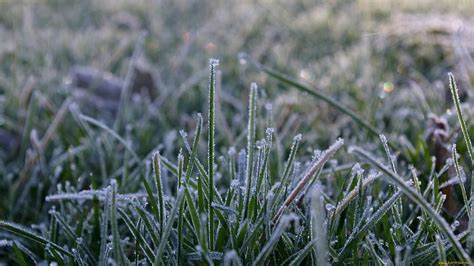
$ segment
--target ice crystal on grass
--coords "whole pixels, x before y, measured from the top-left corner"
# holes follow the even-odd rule
[[[1,240],[0,241],[0,246],[11,246],[12,244],[12,242],[4,239],[3,239]]]

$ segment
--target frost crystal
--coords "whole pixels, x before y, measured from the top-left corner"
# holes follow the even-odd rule
[[[275,131],[275,129],[273,128],[267,128],[266,130],[266,134],[269,135],[273,134]]]
[[[182,138],[186,139],[188,136],[188,135],[182,128],[179,132],[182,137]]]
[[[302,134],[297,134],[293,139],[294,142],[301,141],[302,137]]]
[[[213,67],[215,67],[219,65],[219,60],[214,58],[210,58],[212,59],[209,59],[209,65]]]
[[[10,246],[10,242],[6,240],[2,239],[4,240],[0,240],[0,247],[6,246]]]
[[[228,151],[228,155],[230,156],[234,156],[236,153],[236,148],[233,146],[231,146]]]
[[[256,142],[256,147],[257,149],[261,149],[265,147],[266,143],[265,139],[263,139]]]
[[[331,212],[335,210],[336,208],[334,205],[330,204],[326,204],[326,206],[325,207],[328,212]]]

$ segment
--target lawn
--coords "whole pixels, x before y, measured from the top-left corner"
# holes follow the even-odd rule
[[[474,95],[474,2],[470,0],[377,1],[373,0],[284,1],[110,0],[61,1],[57,0],[0,1],[0,265],[328,265],[472,264],[474,253],[474,181],[474,153],[471,142]]]

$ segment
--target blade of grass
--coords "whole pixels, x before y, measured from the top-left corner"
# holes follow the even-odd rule
[[[456,110],[461,129],[465,142],[468,152],[469,157],[471,161],[471,165],[472,163],[473,165],[474,159],[471,140],[467,130],[467,126],[464,118],[463,117],[463,113],[462,113],[460,100],[458,92],[458,88],[453,74],[452,73],[448,73],[449,79],[449,85],[453,100]]]
[[[69,251],[56,244],[41,236],[19,225],[12,223],[0,220],[0,229],[11,232],[13,234],[32,241],[39,244],[44,247],[48,246],[48,245],[54,250],[58,252],[67,256],[73,256],[73,254]]]
[[[299,143],[301,142],[302,135],[298,133],[293,139],[292,145],[290,149],[290,151],[285,169],[282,177],[280,181],[280,186],[279,186],[274,194],[275,203],[275,207],[276,209],[281,194],[283,190],[286,185],[285,185],[290,173],[293,166],[294,160],[299,147]]]
[[[323,204],[324,204],[324,200],[322,196],[322,192],[320,187],[317,184],[312,193],[311,198],[311,213],[312,235],[312,240],[317,240],[316,245],[315,243],[317,258],[317,265],[328,265],[328,257],[327,259],[328,249],[327,226],[328,225],[324,222],[327,221]]]
[[[263,162],[259,172],[256,187],[256,195],[259,195],[261,188],[262,184],[264,181],[268,171],[268,163],[272,146],[273,138],[272,140],[272,135],[275,129],[271,128],[267,128],[266,131],[266,143],[263,152]],[[266,197],[266,191],[264,191],[264,195],[262,196]]]
[[[151,211],[157,220],[157,221],[161,221],[160,214],[161,209],[159,208],[156,200],[154,196],[150,186],[145,178],[144,179],[143,177],[142,182],[145,188],[145,190],[147,194],[147,201],[150,205]],[[160,232],[162,229],[162,227],[160,227]]]
[[[164,204],[163,191],[161,175],[161,157],[158,151],[153,155],[152,162],[153,160],[153,168],[155,180],[155,187],[157,191],[158,195],[158,215],[159,213],[158,219],[161,233],[163,234],[165,210],[164,212]]]
[[[108,257],[107,253],[108,249],[107,247],[108,231],[108,226],[110,218],[109,208],[110,202],[110,189],[107,189],[105,194],[103,214],[102,216],[100,230],[101,230],[100,245],[99,261],[98,265],[102,266],[104,265],[108,265]]]
[[[215,59],[210,59],[209,62],[210,77],[209,80],[209,103],[208,126],[208,173],[209,177],[208,184],[208,191],[209,195],[208,208],[209,218],[208,216],[209,230],[209,246],[212,250],[214,245],[214,211],[212,207],[213,200],[214,196],[214,173],[215,135],[215,108],[216,72],[216,68],[220,62]]]
[[[396,174],[398,174],[396,166],[395,158],[391,154],[388,144],[389,143],[385,135],[381,134],[380,133],[379,138],[382,143],[384,149],[388,160],[389,161],[391,166],[391,170]],[[401,201],[397,201],[397,202],[392,209],[392,211],[394,215],[395,222],[399,224],[402,224],[401,215],[403,212],[402,204]],[[397,228],[396,230],[395,228],[395,235],[400,239],[402,235],[401,228]],[[390,192],[388,193],[394,193],[392,192],[396,189],[390,188]]]
[[[203,120],[201,114],[198,114],[198,116],[197,127],[196,127],[191,151],[188,160],[187,164],[185,182],[189,182],[193,170],[197,152],[198,150],[198,146],[200,138],[202,127]]]
[[[13,242],[12,247],[14,251],[15,255],[17,258],[18,262],[20,266],[27,266],[27,264],[26,260],[23,255],[21,250],[18,247],[15,242]]]
[[[184,264],[183,257],[184,259],[183,252],[183,237],[184,239],[183,230],[183,226],[185,213],[185,201],[183,200],[180,204],[178,215],[178,222],[177,235],[178,239],[177,252],[177,257],[179,261],[179,264]],[[182,186],[186,186],[186,184],[183,178],[183,171],[184,157],[182,154],[182,150],[180,150],[180,152],[178,156],[178,184],[177,188],[178,192],[179,190]]]
[[[185,187],[185,192],[184,190],[186,201],[191,217],[192,222],[194,227],[195,232],[200,232],[200,222],[198,213],[195,203],[194,205],[194,200],[191,196],[191,195],[187,187]],[[203,244],[200,238],[198,238],[198,241],[202,247]]]
[[[135,153],[135,152],[128,144],[126,140],[125,140],[120,136],[113,130],[104,124],[97,120],[91,117],[81,114],[80,113],[80,118],[85,121],[100,128],[104,130],[121,143],[130,153],[134,158],[136,162],[140,162],[139,156]]]
[[[241,219],[246,219],[249,211],[250,192],[252,183],[252,179],[254,158],[254,149],[256,133],[256,111],[257,91],[257,87],[256,83],[252,83],[251,85],[249,97],[249,113],[247,135],[247,144],[246,177],[246,188],[244,206],[244,213]]]
[[[152,221],[151,216],[146,210],[135,204],[134,203],[134,207],[145,226],[144,229],[147,230],[151,237],[154,246],[156,247],[157,244],[159,240],[158,238],[158,234],[157,230],[156,230],[158,226],[155,222],[156,221]]]
[[[455,170],[459,180],[459,184],[461,188],[461,191],[464,203],[466,210],[469,210],[469,201],[467,197],[466,189],[465,188],[463,179],[461,174],[461,170],[458,161],[458,156],[456,148],[456,144],[453,144],[452,149],[452,154],[454,165]],[[467,212],[469,219],[471,219],[471,213],[472,212],[468,211]]]
[[[112,234],[112,241],[113,255],[115,262],[122,265],[126,265],[126,259],[120,242],[121,238],[120,238],[118,225],[117,220],[117,206],[116,202],[117,190],[117,182],[113,179],[111,182],[111,187],[112,191],[110,207],[110,222]]]

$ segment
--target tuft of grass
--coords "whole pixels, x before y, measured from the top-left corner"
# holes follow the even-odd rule
[[[351,151],[361,156],[373,164],[388,177],[389,180],[394,184],[411,200],[421,207],[433,220],[437,224],[439,229],[445,234],[453,246],[458,258],[471,264],[471,258],[466,252],[457,238],[444,218],[440,216],[436,210],[414,189],[406,183],[405,183],[401,177],[392,171],[382,164],[370,154],[358,147],[351,147]]]

